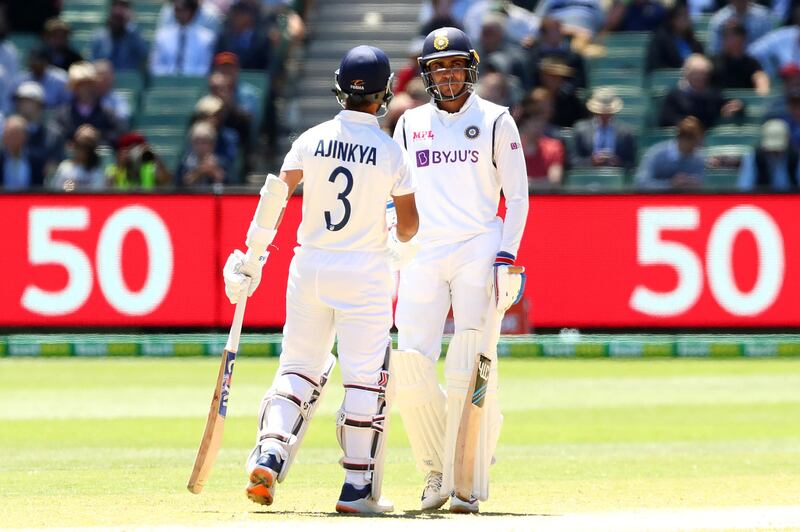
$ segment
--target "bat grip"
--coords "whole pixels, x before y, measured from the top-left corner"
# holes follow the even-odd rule
[[[235,308],[233,320],[229,333],[225,349],[229,352],[237,352],[239,345],[243,319],[246,306],[251,279],[248,278],[245,282],[241,289],[240,296]]]

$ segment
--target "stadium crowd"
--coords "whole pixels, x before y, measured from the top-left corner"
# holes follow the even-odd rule
[[[408,59],[396,73],[395,97],[382,124],[390,133],[402,111],[429,101],[417,71],[423,35],[442,25],[461,27],[471,38],[481,58],[478,95],[509,107],[520,129],[531,189],[570,187],[668,189],[711,187],[783,191],[800,189],[800,0],[682,0],[669,4],[651,0],[428,0],[421,4],[419,34],[409,39]],[[270,155],[276,155],[279,126],[274,107],[289,50],[307,42],[304,19],[308,8],[303,0],[66,0],[65,5],[102,5],[102,19],[65,17],[59,0],[0,1],[0,190],[22,190],[39,187],[55,190],[187,187],[243,183],[249,171],[264,169]],[[74,21],[88,24],[76,30]]]

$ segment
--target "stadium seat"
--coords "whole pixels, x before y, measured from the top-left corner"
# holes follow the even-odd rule
[[[674,86],[681,77],[681,69],[657,69],[652,71],[648,77],[651,94],[664,94],[670,90]]]
[[[596,68],[589,71],[589,86],[594,87],[608,85],[624,85],[643,86],[644,78],[643,72],[639,71],[614,68]]]
[[[204,76],[177,76],[168,75],[164,76],[153,76],[150,80],[150,89],[186,90],[194,89],[199,93],[200,91],[205,92],[208,86],[208,78]]]
[[[123,89],[134,91],[138,94],[144,89],[144,80],[142,75],[139,71],[126,70],[121,71],[116,71],[114,77],[114,88]]]
[[[734,145],[754,145],[760,138],[760,128],[752,125],[745,125],[741,126],[735,125],[719,125],[707,131],[705,137],[705,146]]]
[[[772,100],[770,96],[762,96],[758,94],[753,90],[724,90],[722,94],[725,99],[740,99],[745,105],[744,116],[734,117],[727,119],[722,119],[720,123],[731,124],[740,124],[759,125],[763,123],[763,118]]]
[[[566,181],[566,189],[576,191],[605,191],[620,190],[624,188],[625,184],[625,171],[620,168],[609,168],[576,168],[569,171]]]
[[[722,191],[735,191],[737,187],[739,170],[737,169],[706,169],[702,187],[709,190]]]
[[[629,32],[613,32],[606,35],[603,42],[608,51],[629,50],[638,50],[643,55],[646,48],[651,38],[651,32],[640,32],[633,31]]]
[[[645,58],[643,49],[612,49],[608,50],[606,55],[592,58],[588,60],[589,67],[590,71],[599,69],[618,70],[632,70],[638,73],[643,71]]]

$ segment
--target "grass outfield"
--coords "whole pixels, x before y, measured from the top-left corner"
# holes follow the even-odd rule
[[[482,512],[501,514],[556,514],[650,508],[688,508],[798,504],[800,493],[800,359],[679,360],[504,360],[500,361],[501,397],[505,421],[493,473],[492,498],[482,505]],[[314,519],[333,511],[342,476],[333,418],[343,394],[335,378],[287,481],[278,487],[275,505],[266,510],[245,499],[243,463],[254,439],[254,420],[260,398],[272,377],[277,360],[240,358],[234,375],[224,446],[209,484],[199,497],[184,488],[202,432],[218,364],[212,359],[0,359],[0,527],[26,527],[182,524],[268,523],[278,519]],[[399,418],[393,417],[384,494],[392,498],[399,513],[416,509],[421,486]]]

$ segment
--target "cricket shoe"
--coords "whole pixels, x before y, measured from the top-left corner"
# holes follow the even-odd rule
[[[379,501],[375,501],[371,495],[371,484],[358,488],[349,483],[344,483],[339,499],[336,505],[336,511],[340,513],[363,514],[378,514],[392,512],[394,508],[392,503],[382,497]]]
[[[426,477],[426,484],[421,496],[421,507],[422,511],[429,511],[441,508],[448,500],[448,496],[441,493],[442,483],[443,476],[441,472],[435,471],[430,471]]]
[[[249,481],[246,491],[247,497],[255,503],[268,506],[272,504],[274,496],[276,482],[282,465],[282,461],[274,455],[270,453],[264,453],[258,459],[249,476]]]
[[[450,504],[449,509],[450,513],[461,514],[475,514],[479,513],[479,504],[477,499],[472,497],[467,501],[453,494],[450,498]]]

